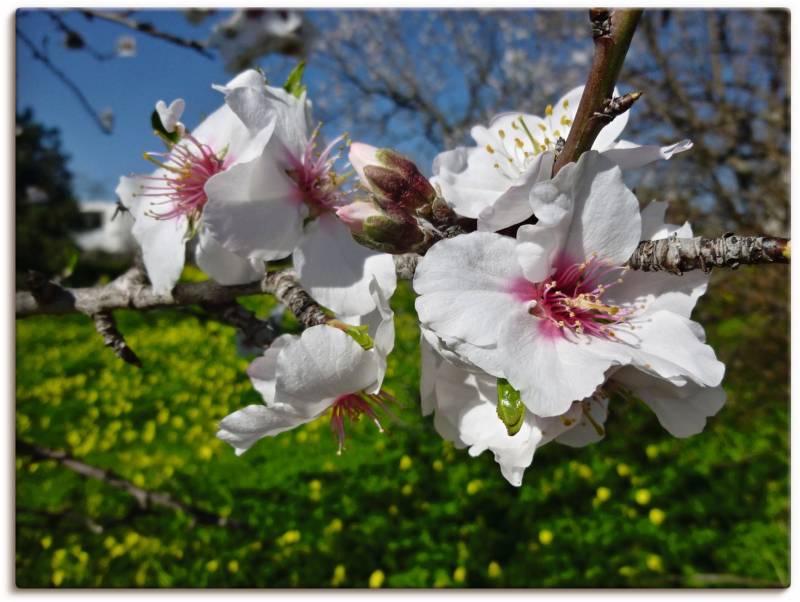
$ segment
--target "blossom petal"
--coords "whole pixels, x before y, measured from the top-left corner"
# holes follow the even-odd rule
[[[500,327],[498,348],[505,358],[504,367],[506,378],[521,394],[522,401],[533,413],[543,417],[556,416],[566,413],[573,401],[590,397],[605,380],[606,371],[614,365],[628,362],[628,354],[622,345],[595,337],[582,337],[576,341],[541,328],[543,321],[527,312],[526,308],[512,310]]]
[[[488,207],[509,188],[512,183],[506,176],[494,167],[494,159],[481,147],[460,147],[440,154],[434,159],[431,183],[440,188],[443,197],[457,214],[470,218],[477,218],[481,212]]]
[[[364,315],[375,309],[375,301],[370,291],[371,282],[374,277],[387,299],[393,294],[396,287],[396,272],[392,255],[377,252],[360,245],[354,241],[348,228],[331,214],[324,214],[306,228],[306,234],[294,253],[294,265],[300,282],[319,303],[341,315]]]
[[[263,397],[265,404],[270,405],[274,402],[276,386],[277,370],[277,360],[280,352],[284,347],[297,338],[296,336],[287,334],[279,337],[265,350],[262,356],[255,359],[248,367],[247,372],[255,388]]]
[[[599,258],[614,265],[620,265],[626,262],[640,241],[641,221],[638,200],[625,184],[619,167],[595,151],[588,151],[582,155],[577,164],[566,165],[552,181],[532,187],[531,202],[535,213],[543,226],[552,225],[561,230],[566,222],[570,224],[562,251],[570,260],[581,261],[596,252]],[[518,234],[518,238],[524,241],[524,235]]]
[[[144,263],[154,291],[158,294],[169,294],[177,282],[183,269],[185,260],[185,240],[188,228],[188,224],[184,216],[174,219],[159,219],[152,217],[151,213],[164,212],[164,207],[158,204],[165,201],[167,197],[157,197],[143,196],[143,188],[148,185],[144,175],[128,177],[122,176],[116,191],[123,205],[129,209],[134,219],[132,233],[142,249]],[[157,177],[161,170],[154,173]]]
[[[601,130],[592,146],[594,150],[604,151],[615,146],[615,142],[619,137],[626,126],[630,116],[630,109],[617,116]],[[614,98],[621,96],[619,90],[615,87],[613,93]]]
[[[640,319],[630,321],[637,329],[626,333],[620,328],[616,330],[618,338],[627,346],[633,363],[641,369],[681,384],[688,378],[703,386],[712,387],[719,385],[725,372],[725,366],[717,360],[713,349],[699,340],[689,320],[673,312],[660,310],[645,313]]]
[[[303,220],[307,214],[307,208],[297,199],[294,184],[278,166],[274,153],[275,144],[271,139],[259,157],[249,162],[240,163],[221,173],[212,176],[205,185],[208,201],[204,209],[203,222],[211,235],[225,248],[243,257],[254,260],[265,261],[283,258],[291,254],[301,237]]]
[[[414,279],[414,288],[419,296],[416,301],[416,309],[421,322],[437,334],[460,339],[474,345],[485,346],[496,344],[498,326],[509,311],[523,303],[514,295],[514,286],[523,278],[520,268],[513,260],[516,242],[511,238],[491,233],[474,232],[436,243],[419,262]]]
[[[543,152],[537,156],[527,168],[519,184],[512,186],[496,199],[493,204],[480,211],[478,215],[478,231],[498,231],[522,222],[533,215],[533,210],[529,202],[530,188],[535,183],[544,180],[549,179],[555,156],[553,152]]]
[[[707,417],[714,416],[724,405],[726,398],[725,390],[720,386],[710,387],[702,387],[690,381],[679,387],[665,380],[647,374],[627,366],[615,373],[612,379],[629,389],[638,396],[653,410],[662,426],[675,437],[688,437],[702,432],[705,426]]]
[[[267,436],[273,436],[294,428],[313,419],[295,412],[292,407],[282,404],[277,404],[270,407],[262,405],[250,405],[227,416],[220,423],[217,437],[233,446],[237,455],[241,455],[260,439]]]
[[[589,420],[584,412],[580,412],[576,423],[570,428],[556,437],[556,442],[572,447],[582,447],[602,440],[605,434],[604,430],[599,431],[595,424],[602,428],[608,416],[608,399],[602,398],[592,398],[575,404],[587,410],[593,420]]]
[[[215,281],[223,285],[231,285],[249,283],[260,279],[264,274],[263,263],[259,270],[258,262],[252,262],[227,250],[216,241],[205,229],[201,229],[198,238],[198,242],[195,251],[195,257],[198,267]]]
[[[309,328],[282,350],[277,361],[276,401],[290,405],[303,415],[316,415],[322,407],[329,405],[340,395],[359,392],[370,387],[378,378],[376,353],[365,350],[348,335],[333,327],[321,325]]]
[[[174,132],[185,108],[185,101],[181,98],[173,100],[168,106],[162,99],[156,102],[155,109],[165,130],[170,133]]]
[[[613,161],[624,170],[635,169],[659,160],[668,160],[674,155],[691,149],[693,145],[691,140],[685,139],[667,146],[647,145],[640,145],[627,141],[622,140],[603,151],[603,156]]]

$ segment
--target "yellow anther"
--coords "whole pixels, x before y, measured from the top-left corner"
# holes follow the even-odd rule
[[[493,147],[489,144],[487,144],[485,148],[488,153],[493,154],[495,151]]]
[[[524,145],[524,143],[521,138],[515,138],[515,143],[518,148],[522,148]]]
[[[551,144],[551,140],[547,137],[545,137],[544,141],[544,145],[547,146],[549,146]]]
[[[500,168],[500,165],[498,163],[494,163],[494,167],[498,169]]]
[[[515,122],[512,122],[511,125],[512,129],[516,129],[515,130],[519,129]],[[521,115],[520,118],[521,119],[522,119]]]
[[[560,120],[560,124],[567,127],[571,125],[572,121],[567,115],[563,115]]]
[[[504,139],[506,135],[504,130],[502,129],[500,129],[498,133],[500,138],[503,139]]]
[[[539,129],[543,132],[546,132],[547,130],[546,126],[543,124],[538,124]]]
[[[568,99],[564,99],[562,105],[562,106],[565,110],[568,109],[569,103]]]
[[[558,138],[562,137],[562,136],[559,130],[555,130],[554,129],[553,134],[556,138]]]
[[[545,109],[545,115],[549,116],[552,115],[553,111],[553,106],[548,104]]]
[[[511,158],[513,157],[507,157],[508,162],[512,164],[514,163],[513,159]]]
[[[531,156],[530,152],[526,151],[524,153],[524,157],[527,158],[529,158]]]

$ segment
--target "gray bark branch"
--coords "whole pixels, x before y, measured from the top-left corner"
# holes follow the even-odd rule
[[[97,467],[86,463],[73,457],[69,452],[52,449],[21,441],[17,441],[16,446],[17,453],[21,453],[40,460],[51,460],[72,471],[84,477],[100,481],[111,487],[122,491],[133,497],[139,507],[144,510],[154,507],[162,507],[180,512],[192,518],[193,522],[202,524],[232,527],[240,527],[239,523],[229,519],[178,501],[167,493],[150,491],[137,486],[110,470]]]

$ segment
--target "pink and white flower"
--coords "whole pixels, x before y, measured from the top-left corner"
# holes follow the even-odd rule
[[[479,230],[497,231],[524,221],[533,214],[526,200],[531,188],[535,183],[550,179],[554,158],[554,151],[559,139],[567,140],[583,91],[582,86],[570,91],[554,105],[547,105],[544,117],[516,112],[503,113],[495,117],[488,127],[476,126],[470,131],[477,147],[461,147],[439,154],[434,161],[432,182],[440,187],[443,196],[456,212],[466,217],[478,219]],[[602,153],[624,169],[634,169],[660,159],[667,159],[692,147],[691,141],[684,140],[668,146],[640,145],[619,139],[630,114],[626,111],[603,128],[591,148]],[[620,95],[616,89],[613,96]]]
[[[426,339],[425,331],[421,342],[422,362],[421,400],[423,416],[434,413],[434,426],[443,438],[454,443],[459,448],[469,448],[469,454],[474,457],[490,449],[504,476],[513,486],[521,486],[524,472],[531,464],[537,449],[554,440],[573,446],[581,446],[601,439],[604,433],[602,426],[606,418],[608,401],[601,391],[586,400],[574,402],[563,415],[552,417],[539,417],[527,410],[519,430],[512,436],[498,414],[498,394],[497,379],[483,372],[470,371],[444,359]]]
[[[725,369],[702,339],[702,327],[688,319],[697,299],[705,290],[708,278],[694,272],[682,277],[660,273],[630,273],[623,267],[644,234],[652,236],[669,230],[658,220],[658,204],[641,216],[636,198],[624,184],[619,166],[594,151],[588,151],[577,164],[566,165],[553,180],[537,184],[531,191],[531,204],[540,223],[520,227],[516,240],[496,233],[476,232],[434,244],[417,268],[413,286],[419,295],[416,306],[421,323],[436,334],[461,358],[493,376],[507,379],[521,394],[523,402],[534,414],[545,417],[563,415],[574,401],[591,396],[615,368],[628,365],[681,386],[690,381],[710,388],[720,384]]]
[[[278,338],[264,354],[250,365],[248,372],[255,387],[264,398],[264,405],[251,405],[222,419],[217,436],[232,445],[240,455],[261,438],[276,435],[318,418],[330,411],[332,429],[340,452],[345,448],[346,421],[355,421],[365,414],[381,430],[380,414],[388,411],[386,405],[394,400],[380,389],[386,370],[386,358],[394,343],[393,315],[380,288],[373,278],[370,287],[376,307],[370,315],[348,320],[348,323],[362,323],[368,327],[375,346],[367,351],[342,330],[327,325],[315,326],[305,330],[300,336],[284,335]]]
[[[129,209],[134,218],[133,234],[142,249],[145,266],[155,292],[168,295],[179,278],[184,265],[186,243],[197,234],[198,239],[195,254],[197,265],[212,278],[222,284],[238,284],[257,280],[263,273],[263,263],[242,258],[223,248],[213,237],[205,226],[205,214],[209,200],[205,187],[210,180],[261,150],[271,136],[275,125],[273,120],[258,131],[249,131],[228,106],[223,105],[189,134],[180,120],[185,104],[181,98],[167,105],[162,100],[157,103],[156,110],[167,132],[177,134],[177,141],[163,139],[168,147],[166,152],[144,154],[159,167],[153,174],[121,177],[116,191],[123,205]],[[228,83],[230,87],[238,86],[241,80],[237,78]]]
[[[227,104],[251,132],[257,132],[274,122],[274,133],[258,154],[209,180],[205,190],[212,201],[206,211],[205,222],[212,235],[228,250],[249,260],[262,262],[292,256],[299,280],[321,304],[342,315],[364,315],[375,308],[369,290],[373,275],[389,297],[397,286],[392,256],[375,252],[354,242],[347,226],[338,220],[335,211],[346,202],[340,188],[341,180],[333,169],[337,139],[317,153],[318,128],[312,128],[311,106],[304,91],[298,98],[280,88],[266,86],[261,75],[252,70],[239,76],[246,80],[241,86],[217,88],[225,94]]]

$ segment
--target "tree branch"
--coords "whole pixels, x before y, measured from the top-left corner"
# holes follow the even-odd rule
[[[212,59],[213,55],[206,48],[204,43],[196,40],[188,39],[166,32],[161,31],[155,28],[154,24],[147,22],[141,22],[119,13],[85,9],[79,11],[90,21],[96,18],[112,22],[127,28],[170,43],[179,46],[193,50],[207,58]]]
[[[104,469],[90,465],[75,458],[68,452],[48,448],[17,440],[16,445],[17,454],[21,453],[42,460],[53,460],[68,469],[84,477],[101,481],[111,487],[122,491],[132,496],[141,509],[147,509],[153,507],[165,507],[182,513],[192,518],[193,522],[202,524],[231,527],[235,528],[242,526],[237,522],[229,519],[178,501],[167,493],[150,491],[139,487],[110,470]]]
[[[731,233],[717,239],[696,238],[671,238],[641,242],[627,264],[633,269],[645,271],[667,271],[677,274],[696,269],[701,269],[707,272],[714,267],[725,267],[736,268],[740,265],[751,265],[775,263],[789,264],[790,258],[790,243],[789,239],[754,236],[738,236]]]
[[[790,264],[791,244],[788,239],[762,236],[743,237],[732,234],[727,234],[720,238],[712,239],[700,238],[670,238],[640,242],[627,264],[630,269],[645,271],[666,271],[677,274],[697,269],[702,269],[707,272],[713,268],[726,267],[734,269],[742,265],[757,265],[777,263]],[[394,256],[397,275],[399,279],[412,280],[421,255],[411,253]]]
[[[60,69],[53,64],[42,50],[37,47],[32,40],[17,27],[16,30],[17,37],[30,49],[34,58],[40,62],[70,89],[86,112],[91,116],[92,120],[96,123],[103,133],[110,134],[112,130],[111,126],[101,118],[100,113],[94,109],[90,102],[75,82],[71,79]]]
[[[79,313],[92,317],[99,313],[122,309],[135,309],[144,310],[192,305],[217,306],[233,303],[238,297],[265,293],[274,295],[278,301],[290,309],[301,324],[306,327],[325,323],[331,318],[297,282],[294,273],[290,270],[270,272],[260,281],[239,285],[223,286],[211,281],[196,283],[178,283],[170,294],[156,294],[149,285],[143,284],[138,278],[139,268],[133,268],[107,285],[84,288],[64,288],[39,274],[28,280],[33,284],[30,291],[18,291],[16,295],[16,317],[21,318],[45,314],[56,315]]]
[[[553,176],[566,164],[577,161],[581,154],[591,148],[594,141],[604,126],[608,124],[613,115],[605,115],[606,103],[612,100],[613,90],[635,30],[642,13],[642,9],[619,9],[611,11],[604,9],[592,9],[590,13],[595,49],[593,61],[576,115],[563,149],[559,154],[553,168]]]

